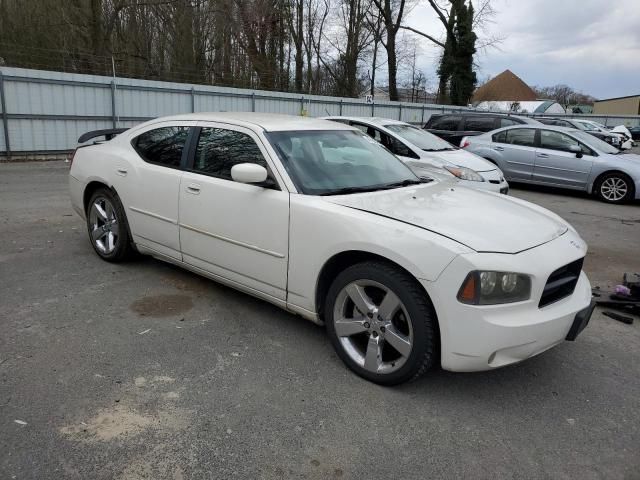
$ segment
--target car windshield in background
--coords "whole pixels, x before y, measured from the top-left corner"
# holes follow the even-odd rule
[[[299,191],[312,195],[335,195],[387,189],[423,183],[411,170],[379,143],[358,131],[308,131],[293,131],[273,132],[268,134],[269,139]]]
[[[576,123],[581,130],[588,131],[598,131],[598,130],[595,125],[585,122],[580,121],[576,121]]]
[[[455,150],[456,148],[449,143],[434,135],[424,130],[409,125],[395,124],[384,125],[384,127],[423,150],[428,151],[434,151]]]
[[[593,148],[594,148],[603,153],[612,154],[617,154],[621,152],[618,149],[590,134],[580,130],[575,130],[571,131],[572,136],[573,135],[584,143]]]

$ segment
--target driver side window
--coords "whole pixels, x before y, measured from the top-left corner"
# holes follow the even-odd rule
[[[234,165],[242,163],[254,163],[268,169],[267,164],[256,142],[248,134],[232,130],[204,127],[200,131],[194,159],[193,171],[227,180],[232,180],[231,169]]]
[[[563,133],[555,131],[545,130],[541,130],[540,144],[540,148],[567,152],[571,152],[570,147],[574,146],[578,146],[584,155],[591,155],[591,150],[577,140]]]

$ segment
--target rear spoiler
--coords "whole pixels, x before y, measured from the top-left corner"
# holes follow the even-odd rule
[[[129,129],[127,128],[115,128],[111,129],[105,129],[92,131],[85,133],[78,138],[78,143],[83,143],[94,138],[104,136],[107,141],[110,140],[117,135]]]

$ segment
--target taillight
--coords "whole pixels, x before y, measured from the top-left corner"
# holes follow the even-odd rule
[[[466,137],[464,137],[461,141],[460,148],[465,148],[469,146],[471,144],[468,138]]]
[[[71,168],[73,161],[78,149],[76,148],[71,155],[68,161],[69,161],[69,168]]]

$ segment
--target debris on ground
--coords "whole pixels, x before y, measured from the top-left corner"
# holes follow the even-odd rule
[[[640,273],[624,273],[623,277],[623,281],[621,285],[616,285],[613,291],[606,291],[596,287],[591,291],[596,300],[596,304],[600,306],[612,308],[632,314],[640,315]],[[622,315],[618,315],[612,312],[604,312],[605,315],[627,324],[632,324],[634,319]]]
[[[629,325],[633,324],[634,319],[631,317],[615,313],[616,312],[607,311],[603,311],[603,315],[613,319]]]

